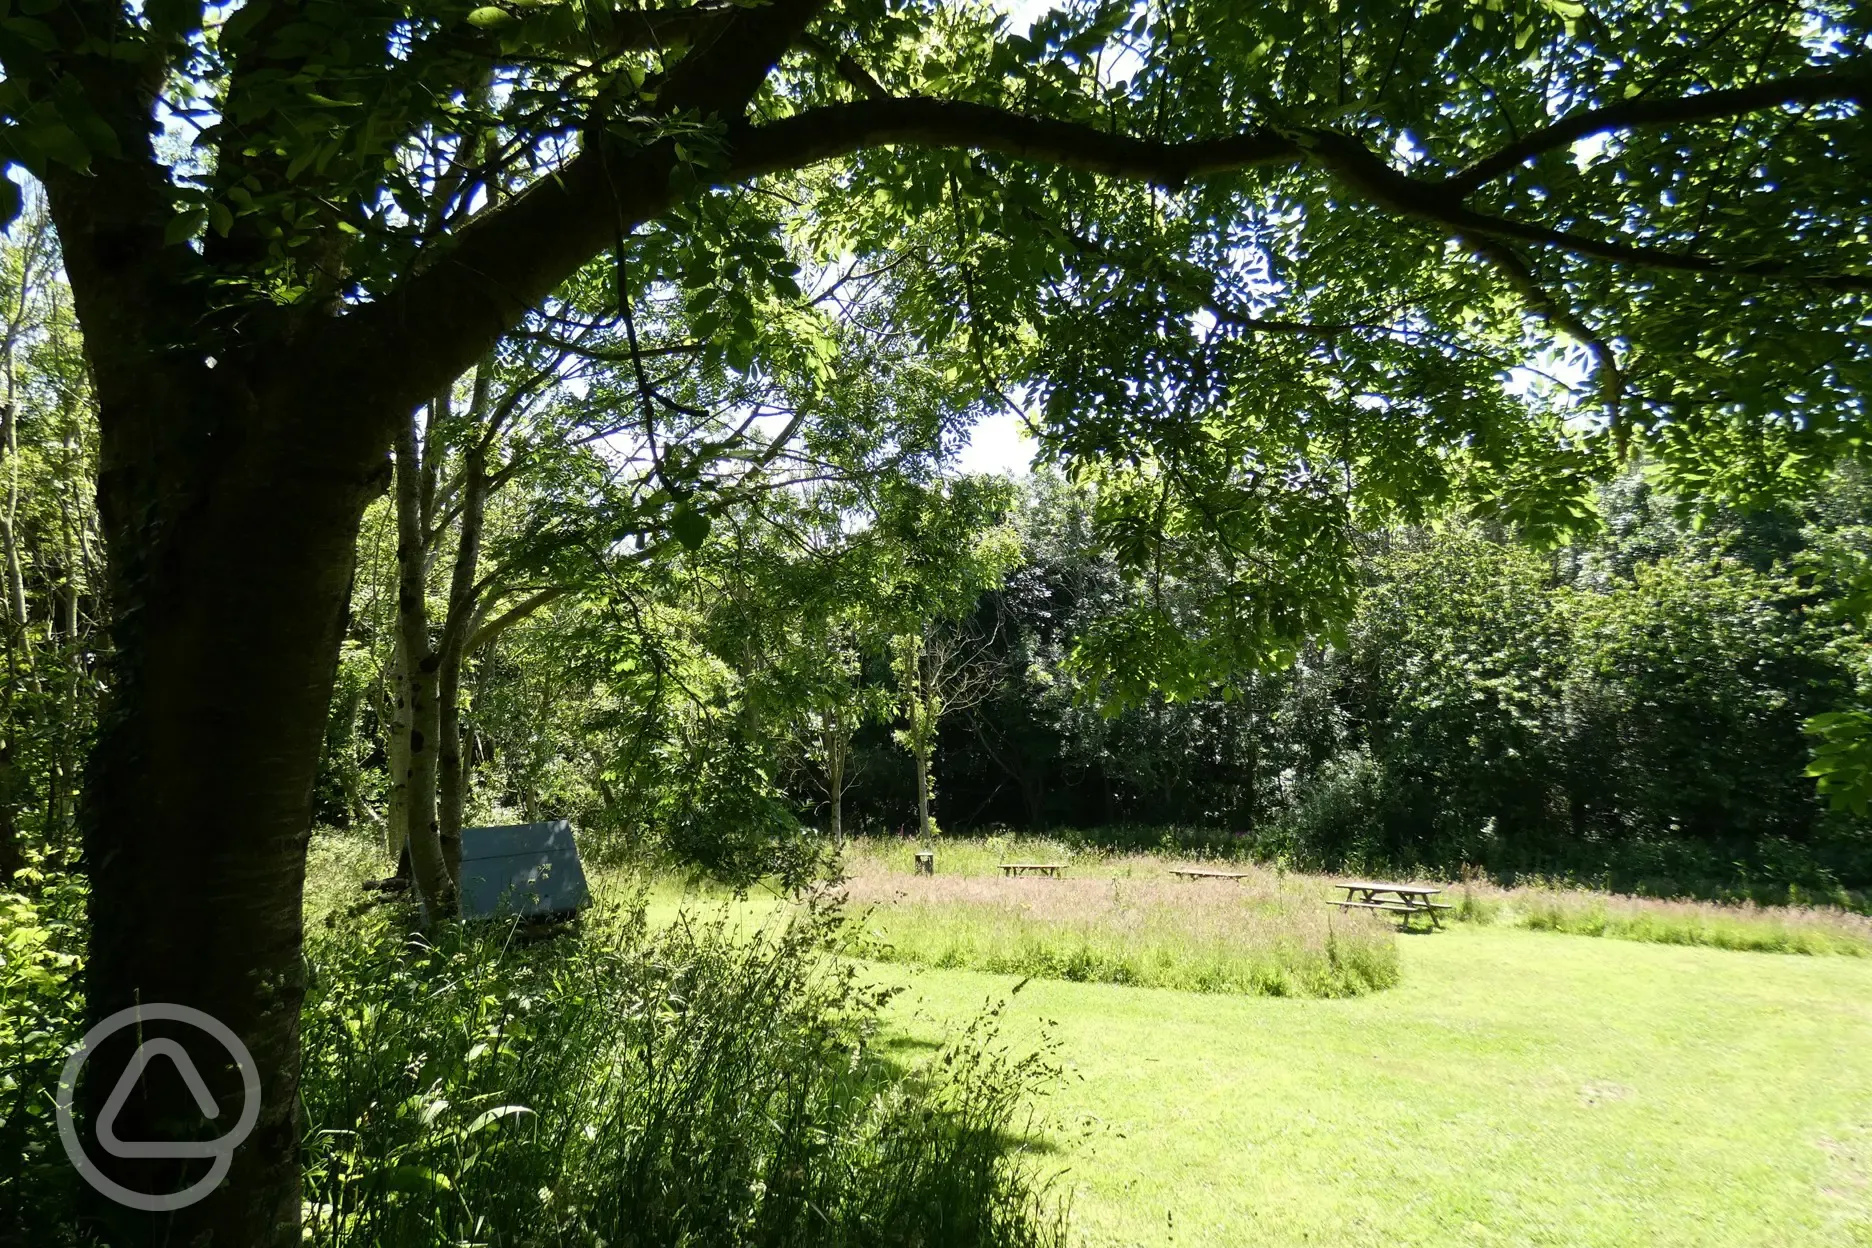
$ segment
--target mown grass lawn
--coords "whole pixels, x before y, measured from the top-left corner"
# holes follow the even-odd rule
[[[1872,962],[1857,958],[1803,958],[1460,926],[1435,935],[1404,937],[1401,986],[1351,1000],[1272,999],[1033,979],[1009,1005],[1004,1035],[1030,1047],[1045,1018],[1067,1075],[1046,1103],[1045,1164],[1060,1169],[1085,1244],[1276,1245],[1872,1245]],[[901,1044],[912,1049],[966,1020],[1016,982],[1008,976],[877,966],[879,977],[908,985],[895,1008]]]

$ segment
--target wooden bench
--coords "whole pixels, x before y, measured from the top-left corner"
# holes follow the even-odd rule
[[[1005,876],[1021,876],[1032,873],[1057,878],[1064,864],[1056,863],[1001,863],[1000,868]]]
[[[1237,880],[1247,878],[1250,873],[1196,868],[1170,868],[1170,873],[1177,876],[1192,879],[1205,879],[1210,878],[1233,879]]]
[[[1346,898],[1325,903],[1342,909],[1358,908],[1400,915],[1401,925],[1408,928],[1412,916],[1422,914],[1429,917],[1434,927],[1440,928],[1440,912],[1453,908],[1449,904],[1432,900],[1433,896],[1443,890],[1435,887],[1367,881],[1337,881],[1334,886],[1346,889]]]

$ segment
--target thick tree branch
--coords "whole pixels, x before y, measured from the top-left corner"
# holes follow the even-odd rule
[[[728,181],[737,181],[840,157],[867,147],[891,144],[972,148],[1119,177],[1137,178],[1172,186],[1206,175],[1309,158],[1381,208],[1438,223],[1450,231],[1517,240],[1608,262],[1705,274],[1798,280],[1828,288],[1872,291],[1872,276],[1816,271],[1810,262],[1769,259],[1733,261],[1593,238],[1481,213],[1465,206],[1449,184],[1419,180],[1398,171],[1349,136],[1326,130],[1296,131],[1265,127],[1221,138],[1162,143],[1107,132],[1076,123],[1028,117],[987,105],[913,98],[825,106],[736,135]]]
[[[678,62],[661,99],[670,109],[729,119],[720,162],[693,171],[718,185],[734,184],[887,145],[963,148],[1175,187],[1197,177],[1261,166],[1312,162],[1380,208],[1435,223],[1451,237],[1507,239],[1613,263],[1710,275],[1796,280],[1829,289],[1872,291],[1872,275],[1820,271],[1810,259],[1730,260],[1590,237],[1502,218],[1466,207],[1459,181],[1429,182],[1401,173],[1350,136],[1331,131],[1264,126],[1233,135],[1171,142],[1152,141],[1067,121],[1026,116],[988,105],[923,98],[871,99],[823,106],[759,126],[740,121],[745,105],[785,50],[797,44],[821,0],[778,0],[764,7],[736,10],[711,40]],[[419,400],[435,373],[457,373],[583,263],[618,236],[669,207],[676,158],[672,139],[632,148],[594,135],[585,150],[559,171],[460,231],[445,254],[404,288],[334,324],[344,343],[314,342],[319,359],[363,352],[376,362],[370,372],[402,402]],[[1720,115],[1766,97],[1713,91],[1671,111],[1666,101],[1605,110],[1548,128],[1502,155],[1567,141],[1562,135],[1691,115]],[[1856,98],[1865,81],[1843,72],[1781,83],[1774,98]]]
[[[838,49],[823,39],[809,33],[801,37],[801,44],[833,67],[838,77],[864,97],[871,99],[890,99],[892,94],[851,55]]]
[[[1224,137],[1165,143],[1116,134],[1079,123],[1027,116],[989,105],[916,97],[902,97],[822,106],[733,135],[727,182],[798,168],[848,155],[866,148],[896,144],[929,147],[966,148],[1114,176],[1176,186],[1202,175],[1296,160],[1301,153],[1295,142],[1267,127]]]
[[[629,50],[655,50],[679,43],[693,43],[704,37],[726,17],[734,13],[736,5],[712,1],[686,6],[638,9],[634,8],[616,8],[610,12],[610,29],[603,33],[602,43],[605,50],[613,54]]]
[[[1638,98],[1570,115],[1536,131],[1478,161],[1444,181],[1443,189],[1464,198],[1485,184],[1508,173],[1534,157],[1596,135],[1650,126],[1716,120],[1777,107],[1851,100],[1863,107],[1872,99],[1872,69],[1856,66],[1848,69],[1796,75],[1747,87],[1709,91],[1671,99]]]
[[[534,594],[495,618],[484,623],[477,621],[477,626],[468,638],[463,650],[464,655],[471,655],[490,643],[502,633],[529,617],[540,609],[561,597],[568,591],[562,587],[550,587]]]
[[[348,391],[338,410],[401,410],[461,373],[569,275],[625,232],[667,208],[674,198],[670,177],[679,162],[673,137],[639,145],[613,138],[598,117],[581,152],[560,169],[463,227],[421,272],[378,301],[316,327],[301,339],[286,366],[303,376],[322,373],[315,361],[339,358],[356,362],[332,383]],[[708,40],[678,61],[657,97],[667,116],[736,121],[775,64],[794,43],[825,0],[775,0],[761,7],[734,8]],[[368,458],[386,431],[360,424],[355,451]],[[360,384],[373,402],[353,403]]]
[[[1612,263],[1708,275],[1801,281],[1822,288],[1856,291],[1872,291],[1872,275],[1823,271],[1808,260],[1759,259],[1733,260],[1594,238],[1517,221],[1469,209],[1447,182],[1424,181],[1398,171],[1351,136],[1328,130],[1297,131],[1295,137],[1315,162],[1379,207],[1441,225],[1454,235],[1511,239]]]

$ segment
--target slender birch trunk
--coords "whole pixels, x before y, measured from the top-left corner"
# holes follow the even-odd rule
[[[9,393],[8,400],[0,405],[0,447],[6,456],[7,488],[4,506],[0,508],[0,552],[4,556],[7,604],[7,638],[16,671],[30,680],[34,670],[30,625],[30,607],[25,588],[24,563],[18,539],[16,519],[19,500],[17,426],[16,408]],[[9,392],[13,389],[10,378],[12,370],[10,357],[6,365]]]
[[[443,856],[452,878],[460,879],[461,838],[467,781],[461,746],[459,696],[462,670],[478,613],[479,557],[488,484],[484,444],[478,444],[465,456],[461,521],[446,618],[439,653],[438,696],[438,735],[439,747],[438,814],[439,835]],[[474,407],[477,412],[485,406],[486,366],[477,378]]]
[[[426,594],[427,553],[424,497],[433,473],[425,470],[418,448],[416,415],[413,410],[396,434],[396,498],[398,518],[398,614],[409,725],[403,836],[417,890],[431,919],[452,916],[456,907],[455,885],[442,855],[436,809],[436,774],[439,737],[439,659],[430,642]],[[435,415],[431,413],[431,455],[436,454]]]
[[[846,755],[849,747],[849,741],[844,731],[844,721],[841,707],[835,704],[824,712],[822,740],[826,760],[827,788],[830,810],[830,830],[835,848],[843,849],[844,841],[842,810],[842,800],[845,784]]]

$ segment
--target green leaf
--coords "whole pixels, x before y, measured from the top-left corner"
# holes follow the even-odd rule
[[[468,15],[467,19],[470,24],[482,29],[495,29],[508,24],[516,20],[513,15],[498,7],[492,6],[485,6],[473,10]]]
[[[710,532],[712,521],[707,515],[697,510],[692,504],[683,503],[672,512],[669,523],[670,531],[684,547],[692,551],[700,548]]]
[[[423,1194],[439,1191],[452,1190],[453,1184],[447,1176],[428,1167],[413,1165],[398,1165],[384,1176],[385,1187],[389,1190]]]
[[[737,336],[726,343],[724,349],[727,364],[737,372],[746,373],[751,369],[753,360],[753,344],[747,337]]]
[[[500,1120],[507,1117],[515,1117],[536,1112],[523,1105],[504,1105],[484,1111],[473,1119],[467,1128],[466,1133],[471,1136]]]
[[[208,214],[205,209],[195,208],[180,212],[171,218],[164,231],[165,243],[172,245],[185,242],[195,236],[206,222]]]
[[[233,228],[234,217],[230,208],[223,202],[217,200],[208,203],[208,217],[213,229],[223,237],[227,237]]]

